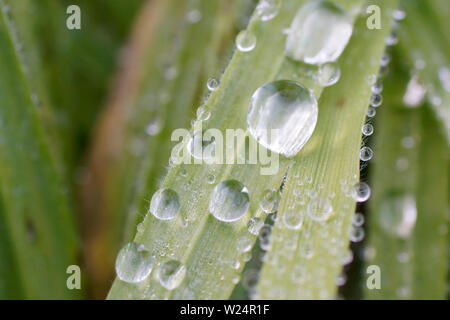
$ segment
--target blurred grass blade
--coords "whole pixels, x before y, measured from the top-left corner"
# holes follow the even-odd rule
[[[77,263],[77,243],[73,221],[50,155],[44,133],[37,114],[37,107],[32,100],[32,93],[24,73],[26,67],[21,64],[19,45],[13,34],[4,1],[0,2],[2,11],[0,17],[0,95],[2,99],[2,106],[0,110],[0,177],[2,200],[2,218],[5,222],[10,239],[5,243],[10,244],[14,257],[11,261],[9,256],[1,257],[17,264],[16,275],[1,275],[20,279],[23,297],[36,299],[65,298],[76,298],[81,292],[69,291],[66,286],[66,267]],[[2,250],[2,254],[8,252]]]
[[[385,105],[378,114],[375,147],[376,156],[371,174],[373,185],[373,198],[370,203],[369,222],[370,231],[365,255],[366,265],[378,265],[381,271],[381,288],[371,290],[363,283],[365,297],[372,299],[445,299],[446,295],[447,260],[448,248],[446,211],[448,206],[448,149],[442,124],[437,121],[429,105],[425,104],[415,108],[409,108],[404,105],[402,99],[404,90],[409,79],[396,69],[394,73],[386,82]]]
[[[171,148],[170,134],[174,129],[188,126],[194,112],[193,107],[199,106],[205,90],[203,85],[223,55],[234,32],[233,27],[237,9],[248,6],[248,1],[165,1],[149,1],[136,24],[134,33],[125,58],[126,65],[119,76],[118,92],[111,100],[98,129],[90,160],[89,170],[91,178],[83,192],[87,215],[85,220],[89,230],[88,260],[92,262],[92,277],[100,282],[100,287],[105,289],[112,277],[114,258],[124,239],[128,241],[134,237],[137,225],[146,209],[148,196],[139,198],[144,189],[154,192],[166,172]],[[198,14],[202,15],[200,20],[191,20]],[[93,224],[92,216],[100,216]]]
[[[441,30],[448,30],[448,17],[450,13],[450,7],[447,1],[433,0],[426,1],[418,0],[405,0],[401,2],[406,14],[405,20],[401,22],[401,27],[399,30],[399,47],[402,51],[402,56],[406,58],[411,68],[418,74],[428,91],[428,97],[431,105],[444,125],[448,142],[450,145],[450,43],[448,33]]]
[[[361,128],[364,123],[370,95],[370,77],[378,73],[380,59],[384,51],[386,38],[390,29],[391,13],[397,1],[376,1],[382,12],[382,30],[369,30],[366,26],[366,16],[362,16],[356,23],[353,36],[338,63],[341,69],[341,77],[337,84],[323,91],[319,101],[319,120],[311,140],[295,159],[295,163],[288,173],[277,218],[271,237],[273,242],[262,269],[258,286],[258,297],[265,299],[330,299],[336,296],[336,280],[342,269],[342,263],[349,250],[350,228],[356,202],[352,197],[353,185],[358,182],[359,172],[359,152],[361,144]],[[332,205],[333,215],[328,221],[314,221],[309,214],[308,203],[318,200]],[[298,231],[288,229],[283,222],[284,216],[290,212],[304,212],[304,219],[302,229]],[[355,66],[354,61],[359,61]]]

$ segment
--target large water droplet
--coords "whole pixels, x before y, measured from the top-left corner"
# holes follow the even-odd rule
[[[287,39],[286,46],[286,51],[288,56],[295,60],[303,61],[306,63],[319,65],[328,62],[335,61],[340,56],[347,44],[352,33],[353,25],[350,18],[342,8],[328,1],[314,1],[303,6],[297,13],[290,28],[290,33]]]
[[[333,210],[331,203],[328,198],[315,198],[310,201],[307,206],[307,213],[311,219],[315,220],[316,221],[325,221],[329,219],[331,217]]]
[[[148,250],[141,244],[136,243],[132,242],[125,245],[120,251],[116,259],[115,265],[116,273],[120,280],[131,283],[137,283],[143,281],[151,273],[153,265],[153,258]]]
[[[151,200],[149,211],[157,218],[163,220],[169,220],[175,218],[179,212],[181,207],[179,197],[177,193],[174,190],[167,188],[156,191]]]
[[[209,205],[210,212],[220,221],[229,222],[235,221],[241,218],[247,211],[250,203],[248,191],[243,184],[236,180],[227,180],[221,182],[214,188]]]
[[[293,157],[298,153],[311,136],[315,128],[317,121],[318,111],[317,102],[312,92],[296,82],[287,80],[281,80],[266,84],[256,90],[252,97],[251,104],[247,117],[248,129],[252,136],[262,145],[270,150],[281,154],[287,157]]]
[[[161,265],[158,271],[158,276],[159,282],[165,289],[172,290],[176,288],[180,285],[184,278],[186,273],[186,268],[183,264],[175,260],[171,260],[166,262]]]
[[[417,210],[414,196],[404,193],[394,193],[382,199],[379,215],[379,223],[384,230],[392,235],[395,235],[402,238],[406,238],[409,236],[415,225],[417,216]]]

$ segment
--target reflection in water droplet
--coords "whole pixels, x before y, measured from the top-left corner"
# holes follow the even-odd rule
[[[137,283],[143,281],[151,273],[153,265],[153,258],[148,251],[142,244],[134,243],[135,242],[126,244],[120,251],[116,259],[115,265],[116,273],[120,280],[131,283]]]
[[[159,282],[165,289],[172,290],[176,288],[180,285],[184,278],[186,273],[186,267],[180,262],[175,260],[171,260],[166,262],[161,265],[158,271],[158,276]]]
[[[243,184],[236,180],[227,180],[221,182],[214,188],[209,205],[209,209],[213,216],[219,220],[225,222],[231,222],[239,219],[247,212],[250,202],[248,191]]]
[[[281,80],[266,84],[256,90],[252,97],[251,104],[247,117],[248,128],[251,135],[262,145],[270,150],[281,154],[287,157],[294,157],[309,139],[314,131],[317,121],[318,111],[317,102],[312,92],[296,82],[287,80]]]
[[[302,61],[306,63],[319,65],[328,62],[332,62],[338,59],[345,48],[349,40],[353,30],[353,24],[350,18],[342,8],[332,2],[326,1],[314,1],[306,4],[298,11],[294,19],[290,28],[290,33],[287,39],[286,46],[286,52],[288,56],[295,60]]]
[[[151,200],[149,211],[157,218],[161,220],[169,220],[175,218],[179,212],[181,207],[179,197],[177,193],[174,190],[167,188],[156,191]]]

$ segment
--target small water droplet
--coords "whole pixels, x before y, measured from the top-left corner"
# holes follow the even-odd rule
[[[244,52],[249,52],[253,50],[255,48],[256,44],[256,38],[251,32],[244,30],[239,33],[236,38],[236,45],[239,51]]]
[[[218,80],[214,78],[210,78],[207,83],[207,87],[209,91],[214,91],[218,88],[220,83],[219,82]]]
[[[309,139],[314,131],[317,121],[318,111],[317,102],[312,92],[296,82],[287,80],[281,80],[266,84],[256,90],[252,97],[251,104],[247,117],[248,128],[251,135],[261,144],[270,150],[281,154],[287,157],[294,157]]]
[[[255,10],[256,12],[256,16],[262,21],[267,21],[273,19],[278,13],[281,5],[281,1],[279,0],[261,0],[257,6]]]
[[[207,163],[215,158],[215,143],[214,136],[208,139],[201,130],[196,130],[193,134],[188,143],[187,148],[188,152],[196,159],[203,159]]]
[[[360,150],[359,156],[361,161],[368,161],[372,159],[373,155],[373,150],[371,148],[367,147],[362,147]]]
[[[372,94],[370,98],[370,106],[375,108],[381,105],[383,100],[381,94]]]
[[[147,125],[146,129],[146,133],[151,136],[153,136],[159,134],[161,131],[163,126],[162,125],[162,121],[159,119],[161,118],[155,118]]]
[[[151,273],[153,265],[153,258],[147,249],[141,244],[136,243],[132,242],[127,244],[120,250],[116,259],[115,265],[116,273],[120,280],[130,283],[137,283],[143,281]]]
[[[264,227],[264,221],[261,219],[254,217],[250,219],[248,225],[248,230],[251,234],[256,235],[258,235],[263,227]]]
[[[360,213],[355,213],[355,215],[353,217],[352,223],[355,227],[359,227],[363,225],[364,223],[364,215],[363,215]]]
[[[285,211],[282,216],[283,218],[284,225],[289,229],[294,230],[298,230],[302,227],[304,218],[304,213],[301,211]]]
[[[168,188],[160,189],[153,195],[151,201],[149,211],[157,218],[161,220],[169,220],[175,218],[179,212],[181,207],[179,197],[177,193],[173,190]]]
[[[364,136],[369,136],[373,134],[374,129],[372,124],[366,124],[362,126],[362,130],[361,130]]]
[[[417,217],[417,210],[415,198],[411,194],[395,192],[382,198],[380,213],[378,218],[380,226],[388,233],[402,238],[407,238],[411,233],[415,225]]]
[[[224,222],[231,222],[240,219],[247,211],[250,203],[248,191],[243,184],[236,180],[227,180],[221,182],[214,188],[209,205],[209,209],[215,218]]]
[[[260,207],[264,212],[269,214],[271,213],[275,213],[278,209],[280,198],[278,190],[273,189],[269,189],[263,192],[262,198],[259,203]]]
[[[187,14],[187,21],[190,23],[195,23],[199,22],[202,18],[202,13],[198,10],[195,9],[190,11]]]
[[[336,63],[326,63],[321,65],[320,64],[318,71],[318,81],[320,86],[325,87],[331,86],[338,82],[338,81],[340,77],[340,69],[338,64]]]
[[[369,107],[366,111],[366,113],[367,117],[371,118],[375,116],[376,115],[376,111],[373,107]]]
[[[340,6],[328,1],[314,1],[304,5],[297,13],[290,28],[290,33],[287,39],[286,46],[287,55],[293,59],[310,64],[320,65],[327,62],[332,62],[338,59],[346,46],[349,40],[353,30],[353,24],[350,18]]]
[[[307,213],[312,220],[319,221],[319,222],[328,220],[331,216],[333,211],[333,208],[329,199],[325,197],[326,198],[320,198],[312,199],[307,205]]]
[[[354,185],[354,189],[353,196],[354,200],[358,202],[364,202],[366,201],[370,198],[371,192],[370,188],[368,184],[364,182],[359,182]]]
[[[180,285],[184,278],[186,273],[186,268],[183,264],[175,260],[171,260],[166,262],[161,265],[158,271],[158,279],[160,284],[165,288],[169,290],[172,290],[176,288]]]
[[[237,239],[237,250],[240,252],[247,252],[251,250],[252,246],[252,242],[247,236],[243,236]]]
[[[406,16],[406,15],[405,11],[404,11],[400,9],[395,9],[394,11],[393,9],[392,15],[394,19],[394,20],[399,21],[403,20]]]
[[[211,114],[209,111],[208,111],[203,107],[199,107],[196,112],[197,118],[200,121],[205,121],[209,119]]]
[[[358,242],[363,241],[365,233],[363,228],[352,226],[350,229],[350,240],[353,242]]]

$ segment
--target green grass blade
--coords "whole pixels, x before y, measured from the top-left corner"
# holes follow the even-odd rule
[[[193,298],[197,299],[218,298],[228,298],[235,285],[239,280],[243,265],[249,258],[249,254],[241,253],[236,249],[239,237],[247,237],[252,244],[257,238],[247,232],[247,224],[250,218],[262,216],[262,212],[259,208],[259,200],[266,189],[279,189],[291,161],[281,159],[278,174],[270,176],[260,175],[261,165],[178,165],[172,166],[162,185],[176,190],[182,201],[181,216],[170,222],[159,221],[150,214],[146,216],[135,238],[136,242],[143,244],[156,254],[156,264],[161,263],[170,258],[182,262],[187,268],[186,277],[179,287],[171,291],[162,288],[154,275],[137,285],[129,284],[116,279],[109,295],[110,299],[129,298]],[[279,13],[273,20],[263,22],[254,18],[247,29],[257,37],[256,49],[246,53],[236,51],[222,78],[220,87],[212,93],[206,104],[206,109],[211,111],[211,117],[204,123],[203,128],[216,128],[222,131],[247,127],[245,120],[251,95],[256,88],[288,72],[291,66],[284,56],[285,39],[281,31],[288,26],[302,3],[297,1],[284,1]],[[222,180],[235,179],[243,183],[248,189],[251,196],[249,212],[238,221],[231,223],[223,223],[215,219],[208,211],[209,198],[214,186]],[[215,179],[211,185],[207,181],[212,175]],[[237,151],[244,147],[240,144]]]
[[[447,33],[441,30],[449,30],[444,27],[448,24],[448,16],[449,8],[448,3],[436,0],[424,1],[418,0],[402,1],[402,6],[406,12],[406,16],[405,20],[401,22],[401,27],[399,30],[399,47],[402,52],[402,56],[406,58],[414,72],[418,74],[428,91],[428,95],[430,103],[433,108],[446,129],[446,136],[450,144],[450,85],[448,77],[448,73],[450,69],[450,44]]]
[[[375,160],[371,174],[374,190],[371,202],[368,222],[370,230],[366,252],[366,265],[378,265],[381,271],[381,289],[370,289],[363,284],[365,297],[372,299],[444,299],[446,295],[446,287],[448,246],[446,212],[448,205],[448,151],[444,128],[436,119],[429,105],[425,104],[415,108],[407,108],[402,101],[402,95],[409,79],[400,73],[394,72],[394,75],[388,78],[386,85],[385,105],[377,115],[379,124],[376,131]],[[389,217],[413,216],[415,211],[418,216],[411,226],[399,219],[389,219]],[[408,197],[408,202],[398,202],[397,208],[392,206],[393,201],[400,201]],[[405,139],[412,139],[413,143],[404,144]]]
[[[22,285],[24,298],[73,298],[78,296],[79,292],[69,291],[66,286],[66,267],[77,262],[77,244],[73,221],[50,155],[44,133],[37,114],[37,106],[33,103],[30,88],[24,73],[24,68],[18,55],[18,42],[14,43],[12,31],[6,21],[7,14],[3,9],[0,18],[0,95],[2,99],[2,106],[0,110],[0,175],[2,200],[2,219],[7,227],[11,248]],[[4,2],[0,1],[0,6],[4,9]]]
[[[88,210],[94,214],[100,213],[102,217],[97,226],[110,226],[92,231],[94,237],[90,245],[99,249],[104,253],[99,255],[99,250],[91,250],[94,260],[101,260],[101,268],[97,273],[96,278],[105,278],[105,284],[112,276],[114,258],[124,239],[129,240],[135,235],[137,224],[142,218],[143,207],[147,206],[147,194],[144,199],[140,197],[143,189],[154,192],[166,172],[171,149],[170,133],[175,129],[189,126],[189,122],[195,112],[193,108],[199,106],[205,90],[203,85],[226,52],[230,38],[234,33],[233,27],[237,9],[247,6],[249,1],[215,1],[185,2],[181,4],[177,1],[153,1],[144,10],[136,25],[129,51],[133,54],[129,57],[130,65],[119,77],[122,81],[119,90],[120,94],[113,99],[103,117],[91,158],[90,169],[94,176],[101,177],[99,185],[88,184],[85,190],[85,201],[93,204]],[[187,19],[189,12],[201,11],[202,18],[197,23],[190,23]],[[160,128],[149,135],[147,128],[152,123]],[[98,196],[92,193],[102,189],[101,202],[97,203]],[[144,71],[129,74],[129,70]],[[103,165],[98,166],[99,160]],[[117,137],[111,140],[111,136]]]
[[[379,1],[375,3],[381,7],[383,28],[379,30],[369,30],[366,26],[366,17],[361,17],[356,24],[353,36],[338,63],[341,69],[341,78],[337,84],[323,91],[319,100],[319,120],[315,131],[308,144],[295,159],[295,163],[288,173],[278,214],[272,236],[273,242],[262,269],[258,286],[258,297],[265,299],[329,299],[335,296],[337,287],[336,279],[342,269],[342,262],[347,252],[349,244],[351,222],[355,208],[355,203],[350,193],[359,176],[359,151],[361,144],[361,128],[364,122],[370,94],[370,85],[367,79],[378,72],[380,58],[384,50],[384,41],[390,30],[391,11],[396,5],[396,1]],[[318,222],[314,221],[305,213],[309,197],[329,200],[333,208],[333,215],[328,221]],[[283,215],[289,212],[305,212],[302,230],[296,231],[287,229],[283,222]]]

